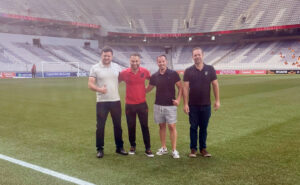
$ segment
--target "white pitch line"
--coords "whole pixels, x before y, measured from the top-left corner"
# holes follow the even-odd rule
[[[35,165],[19,160],[13,158],[0,154],[0,159],[2,159],[18,165],[32,169],[48,175],[50,175],[57,178],[77,184],[82,185],[96,185],[94,184],[89,182],[73,177],[67,175],[45,168]]]

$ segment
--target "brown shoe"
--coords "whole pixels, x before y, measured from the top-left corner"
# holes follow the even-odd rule
[[[212,155],[205,150],[207,149],[202,149],[200,152],[203,157],[211,157]]]
[[[196,157],[197,151],[196,149],[191,149],[191,153],[189,155],[190,158],[196,158],[197,156]]]

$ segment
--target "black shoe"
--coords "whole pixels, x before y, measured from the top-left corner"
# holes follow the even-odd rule
[[[103,150],[100,150],[98,151],[96,156],[98,157],[96,158],[103,158],[104,154]]]
[[[151,151],[150,149],[149,149],[145,151],[145,155],[148,157],[154,157],[154,155]]]
[[[116,153],[123,155],[128,155],[128,153],[122,148],[118,148],[120,149],[116,149]]]
[[[136,148],[133,146],[132,145],[128,153],[128,154],[133,155],[136,153]]]

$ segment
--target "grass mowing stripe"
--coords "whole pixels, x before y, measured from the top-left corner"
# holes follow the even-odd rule
[[[107,121],[105,134],[105,157],[100,160],[96,158],[95,143],[95,93],[87,89],[87,78],[71,79],[16,79],[0,80],[0,153],[20,159],[54,170],[96,183],[100,182],[104,185],[125,184],[123,185],[139,184],[156,185],[161,184],[170,185],[185,184],[226,185],[238,184],[249,185],[299,184],[300,180],[299,169],[299,139],[300,75],[290,75],[268,76],[217,76],[220,84],[221,109],[216,112],[212,112],[208,136],[208,149],[214,157],[208,159],[201,157],[194,159],[188,158],[189,150],[189,118],[182,110],[182,102],[178,109],[178,121],[176,125],[178,133],[177,149],[180,153],[181,158],[175,161],[170,155],[156,156],[151,160],[144,155],[144,147],[139,122],[136,129],[137,154],[133,156],[120,156],[115,153],[115,148],[112,122],[110,116]],[[18,184],[22,185],[33,184],[63,184],[70,183],[51,176],[43,175],[33,170],[28,170],[22,174],[23,167],[17,168],[8,162],[8,166],[0,162],[0,180],[0,184]],[[159,138],[159,129],[153,120],[153,107],[155,96],[155,90],[146,95],[149,108],[149,125],[152,150],[156,151],[161,145]],[[120,83],[120,92],[122,103],[122,120],[124,147],[128,150],[129,146],[126,119],[124,112],[125,83]],[[171,146],[169,139],[167,139],[167,147]]]
[[[56,172],[52,170],[35,165],[19,160],[9,157],[5,155],[0,154],[0,159],[2,159],[18,165],[35,170],[45,174],[50,175],[57,178],[77,184],[82,185],[94,185],[94,184],[77,178],[73,177],[57,172]]]

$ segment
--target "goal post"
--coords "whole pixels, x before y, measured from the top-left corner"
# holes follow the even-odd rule
[[[42,77],[44,78],[46,73],[62,73],[67,72],[72,73],[76,73],[76,76],[79,77],[80,75],[80,63],[78,62],[50,62],[42,61],[41,64],[42,64],[41,69],[42,67]]]

